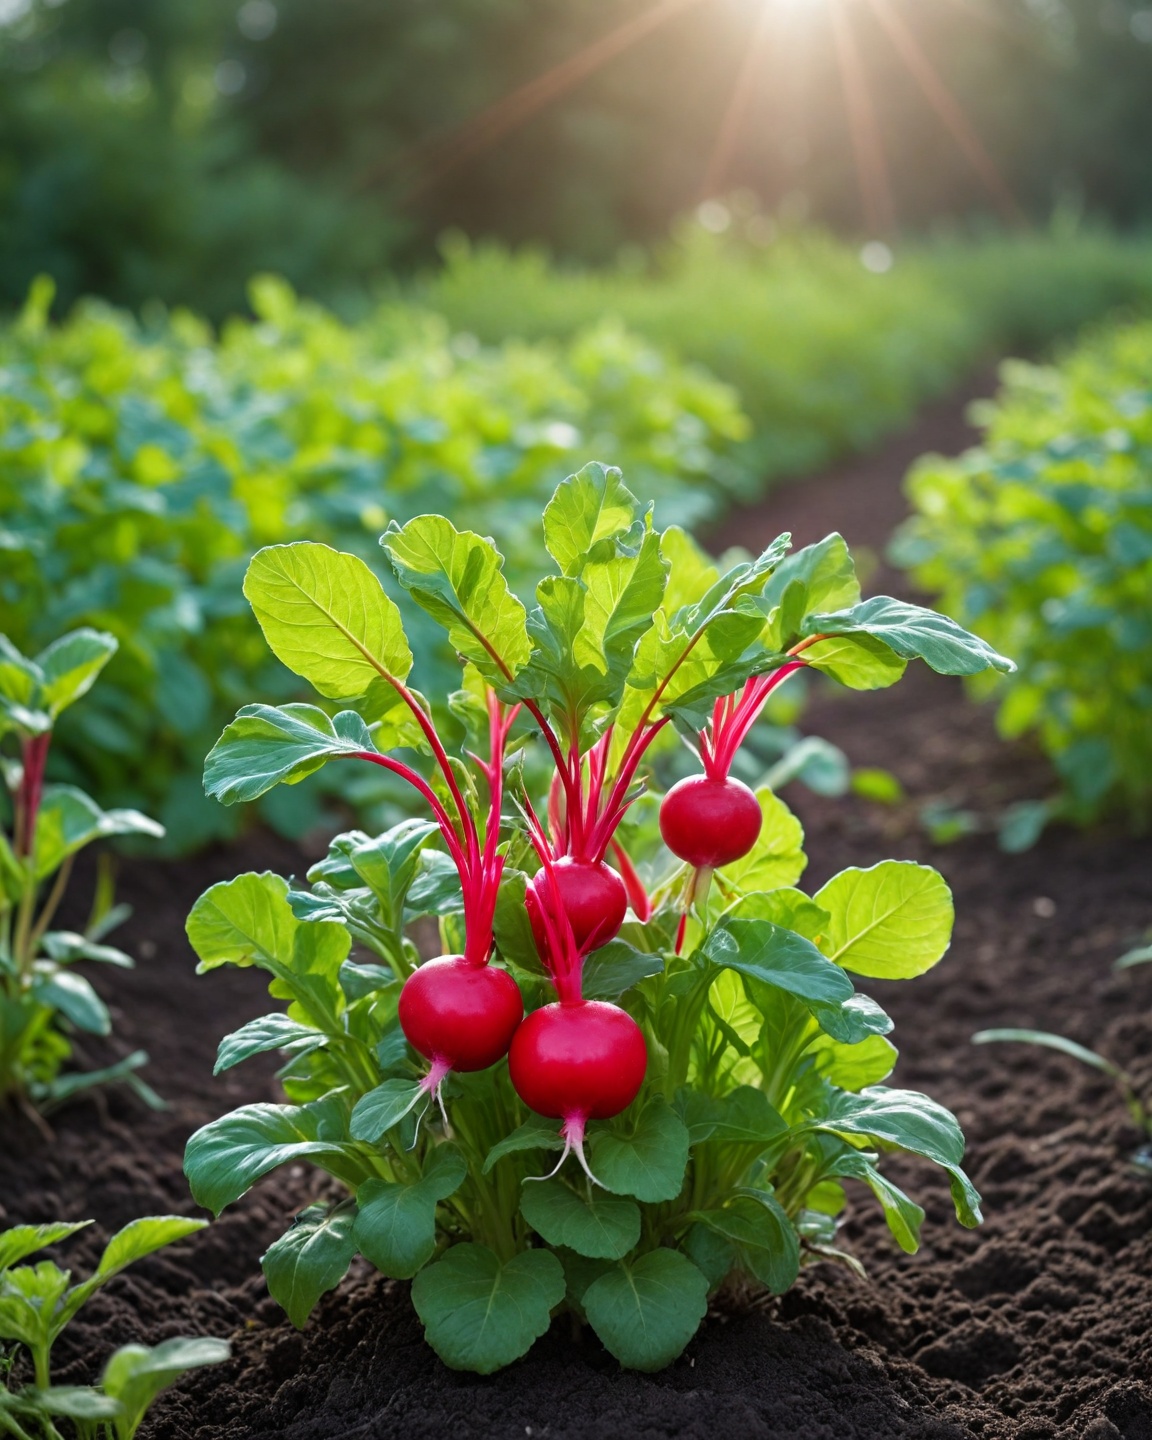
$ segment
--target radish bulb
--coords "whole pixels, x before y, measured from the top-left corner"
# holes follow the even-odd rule
[[[636,1097],[645,1077],[648,1055],[643,1033],[631,1016],[614,1004],[581,1000],[549,1004],[529,1015],[515,1032],[509,1053],[509,1071],[513,1086],[526,1105],[543,1116],[564,1121],[560,1132],[566,1144],[553,1175],[573,1152],[593,1183],[601,1184],[590,1171],[582,1148],[588,1119],[607,1119],[626,1109]]]
[[[719,868],[745,856],[754,846],[760,834],[763,818],[759,802],[750,787],[731,777],[716,778],[700,773],[680,781],[667,792],[660,807],[659,821],[662,838],[672,853],[698,870]]]
[[[488,1068],[505,1055],[523,1015],[523,1001],[519,987],[508,972],[486,964],[477,965],[460,956],[446,956],[422,964],[406,979],[398,1003],[398,1018],[407,1041],[432,1064],[420,1085],[441,1104],[440,1085],[449,1071],[471,1072]]]
[[[525,901],[538,951],[543,959],[547,948],[547,928],[541,909],[554,903],[557,895],[571,928],[577,951],[582,955],[609,942],[620,930],[626,914],[628,899],[625,883],[615,870],[603,862],[585,861],[566,856],[551,861],[552,882],[543,868],[529,881]]]

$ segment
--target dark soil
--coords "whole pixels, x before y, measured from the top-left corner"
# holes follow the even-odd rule
[[[855,764],[886,767],[901,779],[909,799],[898,806],[789,794],[806,825],[814,885],[843,866],[893,855],[931,861],[953,884],[959,920],[947,960],[914,984],[871,987],[894,1018],[902,1055],[896,1082],[925,1090],[956,1110],[970,1139],[970,1169],[985,1198],[986,1224],[974,1233],[958,1228],[936,1172],[908,1161],[887,1166],[926,1205],[925,1246],[915,1258],[896,1252],[871,1197],[855,1196],[843,1240],[869,1269],[869,1285],[827,1265],[809,1269],[789,1295],[758,1310],[712,1316],[679,1362],[655,1377],[623,1372],[587,1333],[577,1341],[561,1323],[523,1361],[489,1380],[447,1371],[424,1345],[404,1286],[358,1269],[298,1335],[267,1296],[257,1259],[291,1214],[316,1193],[316,1177],[301,1168],[270,1178],[200,1237],[137,1266],[93,1303],[60,1347],[61,1380],[91,1380],[96,1359],[124,1340],[206,1332],[231,1338],[231,1363],[190,1378],[156,1408],[147,1440],[336,1440],[340,1437],[785,1437],[789,1440],[925,1440],[978,1435],[986,1440],[1148,1440],[1152,1435],[1152,1186],[1129,1163],[1141,1139],[1104,1077],[1050,1052],[1019,1046],[972,1047],[969,1036],[984,1025],[1019,1024],[1054,1029],[1114,1055],[1152,1092],[1152,967],[1116,974],[1111,962],[1152,923],[1152,845],[1113,833],[1052,830],[1026,855],[1004,856],[989,835],[973,834],[946,848],[930,845],[916,817],[927,800],[962,797],[982,815],[1050,784],[1039,757],[996,740],[991,713],[965,705],[958,684],[916,670],[897,688],[877,694],[815,698],[804,725],[845,747]],[[93,1232],[64,1251],[82,1269],[108,1232],[138,1214],[193,1210],[180,1169],[182,1146],[191,1129],[242,1101],[275,1098],[270,1066],[210,1078],[217,1038],[268,1007],[258,974],[225,969],[197,979],[182,928],[187,908],[206,885],[251,866],[303,870],[305,856],[264,839],[187,864],[134,864],[121,884],[137,913],[122,934],[140,968],[95,977],[115,1005],[119,1044],[152,1051],[151,1079],[173,1108],[153,1116],[123,1093],[76,1105],[57,1117],[54,1147],[21,1120],[0,1123],[0,1222],[95,1216]],[[878,554],[901,510],[899,476],[915,453],[967,444],[961,404],[939,407],[899,444],[734,518],[718,537],[751,545],[786,527],[804,544],[834,527]],[[897,583],[881,573],[873,590]]]

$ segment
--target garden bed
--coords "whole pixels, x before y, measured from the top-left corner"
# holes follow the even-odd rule
[[[919,1255],[901,1256],[870,1200],[852,1206],[843,1236],[871,1274],[871,1286],[827,1265],[811,1268],[783,1300],[711,1317],[679,1362],[656,1376],[622,1372],[591,1335],[558,1323],[524,1361],[489,1379],[447,1371],[424,1344],[405,1286],[358,1267],[299,1335],[267,1294],[257,1257],[325,1181],[302,1167],[266,1180],[196,1241],[141,1264],[92,1303],[61,1342],[59,1381],[92,1379],[93,1360],[128,1339],[208,1332],[233,1340],[231,1363],[191,1377],[158,1406],[142,1434],[150,1440],[334,1440],[338,1437],[652,1436],[931,1437],[1097,1440],[1152,1437],[1152,1385],[1142,1378],[1152,1320],[1152,1186],[1127,1163],[1140,1138],[1104,1080],[1049,1051],[968,1044],[974,1030],[997,1024],[1041,1025],[1109,1052],[1152,1086],[1152,969],[1114,974],[1110,962],[1152,923],[1152,843],[1055,829],[1025,856],[1003,856],[986,834],[934,848],[917,821],[928,799],[965,800],[978,814],[1043,790],[1047,772],[1030,752],[997,741],[990,716],[965,704],[959,684],[915,668],[896,690],[815,699],[803,724],[845,748],[854,763],[893,770],[909,795],[899,806],[789,794],[807,829],[813,886],[843,867],[897,855],[938,865],[955,891],[958,923],[950,957],[914,986],[868,985],[894,1017],[902,1052],[896,1082],[925,1089],[956,1111],[969,1137],[971,1172],[985,1199],[986,1225],[973,1233],[956,1226],[943,1182],[917,1164],[915,1187],[929,1211]],[[96,977],[114,1005],[118,1044],[151,1050],[150,1079],[172,1108],[155,1116],[119,1091],[59,1113],[52,1147],[24,1120],[0,1124],[0,1222],[95,1216],[99,1234],[69,1247],[72,1264],[91,1258],[103,1237],[135,1215],[192,1209],[180,1162],[189,1131],[239,1102],[276,1098],[270,1063],[211,1079],[216,1037],[267,1009],[262,976],[230,967],[199,980],[183,932],[184,915],[205,886],[249,868],[303,871],[309,857],[265,837],[188,863],[126,866],[122,892],[137,910],[121,942],[141,960],[137,971]],[[788,526],[802,545],[834,527],[877,552],[902,510],[897,481],[907,460],[929,446],[951,451],[966,442],[961,405],[939,407],[897,445],[733,519],[718,538],[753,545]],[[896,583],[882,571],[869,589]],[[892,1165],[897,1181],[914,1162]]]

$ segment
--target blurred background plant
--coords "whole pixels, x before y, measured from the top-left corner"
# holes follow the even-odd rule
[[[999,728],[1008,737],[1035,731],[1063,783],[1063,792],[1026,812],[1017,839],[1027,842],[1053,814],[1087,822],[1110,810],[1122,810],[1138,830],[1152,821],[1152,437],[1152,323],[1100,327],[1053,365],[1005,364],[999,398],[973,407],[986,435],[982,444],[954,460],[926,456],[909,477],[908,491],[916,512],[899,534],[892,551],[920,586],[940,595],[943,607],[1017,659],[1019,671],[995,687],[969,682],[974,694],[997,696]]]

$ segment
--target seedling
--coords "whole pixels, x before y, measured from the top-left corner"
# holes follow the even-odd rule
[[[559,487],[544,513],[545,542],[557,570],[539,583],[531,612],[509,591],[494,544],[431,515],[388,530],[382,542],[396,580],[446,632],[465,676],[450,705],[471,736],[462,759],[451,754],[430,708],[407,684],[412,658],[399,611],[364,562],[315,544],[271,548],[254,557],[244,587],[272,650],[331,705],[246,706],[207,758],[206,790],[226,803],[251,799],[338,760],[384,765],[410,782],[430,811],[380,836],[341,835],[299,890],[273,875],[245,875],[207,891],[187,922],[202,971],[227,963],[264,967],[286,1009],[252,1022],[221,1042],[218,1071],[259,1052],[282,1051],[286,1105],[248,1105],[203,1127],[189,1141],[185,1166],[196,1200],[217,1213],[280,1164],[308,1161],[344,1184],[346,1200],[308,1206],[262,1259],[270,1290],[299,1326],[360,1253],[387,1276],[413,1280],[412,1296],[429,1341],[449,1366],[489,1373],[524,1354],[562,1305],[588,1324],[623,1365],[655,1371],[684,1350],[720,1287],[749,1280],[775,1294],[789,1288],[804,1262],[847,1259],[834,1242],[849,1179],[873,1190],[901,1247],[916,1250],[924,1211],[880,1173],[878,1151],[903,1150],[944,1166],[961,1223],[979,1223],[978,1196],[962,1170],[963,1138],[954,1116],[923,1095],[882,1085],[895,1063],[890,1020],[849,978],[911,979],[942,959],[954,918],[948,887],[933,869],[899,861],[842,872],[810,898],[796,887],[805,865],[800,824],[764,784],[747,794],[730,780],[730,762],[774,686],[806,667],[862,690],[894,683],[913,656],[950,675],[1011,664],[944,616],[882,596],[862,602],[849,551],[838,534],[790,556],[787,536],[721,575],[681,530],[658,531],[614,470],[591,465]],[[645,793],[658,791],[652,761],[678,731],[702,759],[704,778],[673,790],[660,818],[672,851],[661,845]],[[434,914],[446,958],[420,964],[407,925]]]
[[[84,628],[61,637],[33,659],[27,659],[0,634],[0,765],[11,801],[12,826],[10,839],[0,828],[0,1098],[46,1109],[93,1085],[125,1080],[151,1105],[161,1103],[135,1073],[149,1058],[140,1050],[104,1070],[61,1073],[72,1052],[72,1033],[110,1034],[110,1012],[88,980],[71,967],[85,960],[131,968],[132,958],[102,941],[126,913],[113,905],[109,872],[103,872],[89,922],[82,933],[51,929],[67,887],[76,853],[97,839],[120,835],[163,836],[163,828],[133,809],[102,810],[88,795],[73,786],[45,784],[45,773],[55,722],[65,709],[86,694],[117,647],[112,635]],[[17,754],[3,752],[6,739]]]
[[[54,1386],[51,1374],[51,1351],[60,1334],[93,1295],[129,1265],[204,1228],[204,1222],[174,1215],[134,1220],[110,1239],[94,1272],[86,1281],[71,1284],[71,1273],[44,1259],[31,1266],[19,1262],[82,1231],[91,1221],[20,1225],[0,1233],[0,1343],[0,1380],[0,1434],[19,1440],[65,1440],[59,1425],[79,1440],[132,1440],[155,1397],[189,1370],[221,1362],[230,1356],[227,1342],[208,1338],[171,1339],[153,1348],[129,1343],[109,1357],[99,1386]],[[13,1378],[22,1372],[25,1358],[32,1368],[32,1379],[13,1388]]]

